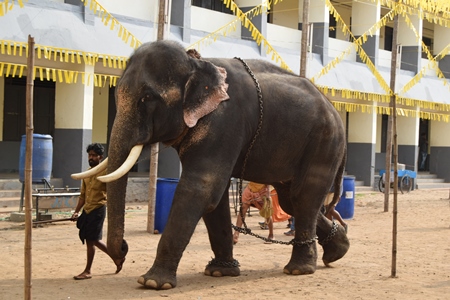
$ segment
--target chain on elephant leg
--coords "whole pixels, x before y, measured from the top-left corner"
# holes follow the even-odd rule
[[[342,226],[338,226],[333,220],[332,228],[330,232],[325,239],[319,240],[319,244],[323,247],[323,254],[322,259],[323,263],[327,266],[331,263],[338,260],[344,256],[348,252],[350,245],[350,243],[344,228]]]
[[[283,272],[287,274],[298,275],[311,274],[315,272],[317,265],[317,247],[315,242],[316,238],[310,238],[310,234],[306,232],[301,235],[301,239],[305,242],[298,241],[294,244],[291,258],[288,264],[284,268]]]
[[[210,276],[216,277],[229,276],[239,276],[240,274],[240,266],[239,262],[235,259],[228,261],[226,261],[218,260],[214,258],[210,261],[209,261],[205,269],[204,274]]]

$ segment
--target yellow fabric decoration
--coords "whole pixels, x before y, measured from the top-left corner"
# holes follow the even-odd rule
[[[93,15],[98,15],[102,19],[102,23],[107,27],[110,19],[111,21],[110,30],[115,30],[117,25],[119,25],[119,31],[118,35],[127,45],[129,42],[129,38],[132,36],[130,46],[135,49],[141,45],[142,43],[118,21],[101,5],[95,0],[81,0],[86,7],[88,5],[88,1],[90,1],[89,9],[95,14]]]

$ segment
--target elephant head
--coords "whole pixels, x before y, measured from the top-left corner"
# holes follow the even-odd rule
[[[123,239],[124,233],[124,218],[125,200],[128,172],[135,163],[143,147],[157,142],[172,143],[180,137],[184,131],[196,125],[199,119],[216,109],[220,102],[228,99],[225,69],[200,59],[200,55],[192,50],[186,52],[179,44],[169,41],[161,41],[154,43],[142,45],[131,57],[116,87],[116,104],[117,112],[112,129],[111,134],[107,160],[96,170],[92,169],[88,175],[103,170],[107,166],[108,174],[98,179],[108,183],[107,187],[108,207],[108,251],[115,258],[121,258],[126,255],[127,247]],[[75,174],[71,177],[78,179],[86,176],[82,174]]]

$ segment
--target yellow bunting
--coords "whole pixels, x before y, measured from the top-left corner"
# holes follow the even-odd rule
[[[116,30],[116,25],[119,25],[119,31],[118,36],[122,38],[125,43],[128,44],[131,36],[131,41],[130,46],[135,49],[139,47],[142,43],[130,32],[116,19],[101,5],[96,0],[81,0],[87,8],[89,1],[90,1],[89,9],[95,14],[93,15],[98,15],[102,19],[102,23],[107,27],[110,19],[111,21],[110,30]]]
[[[292,71],[287,64],[275,50],[249,19],[249,16],[253,17],[263,12],[261,8],[261,4],[257,6],[245,13],[243,13],[235,3],[231,0],[222,0],[226,7],[230,9],[235,13],[236,17],[235,19],[224,26],[220,28],[214,32],[206,36],[195,43],[187,47],[187,49],[191,49],[195,48],[200,52],[200,45],[207,43],[211,39],[215,41],[217,39],[219,31],[224,37],[229,33],[227,32],[235,31],[236,27],[235,22],[240,21],[243,26],[249,30],[253,39],[259,46],[263,41],[263,45],[266,49],[267,54],[272,53],[272,60],[278,63],[279,62],[281,67],[291,72]]]

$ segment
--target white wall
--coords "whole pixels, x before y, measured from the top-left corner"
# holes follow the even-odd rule
[[[334,58],[339,56],[352,45],[352,43],[342,40],[330,38],[329,41],[329,45],[328,54],[330,58]],[[354,47],[351,47],[350,53],[349,54],[345,56],[343,60],[354,61],[356,61],[356,55],[357,55]]]
[[[224,26],[230,22],[236,19],[236,16],[228,14],[218,12],[194,6],[191,6],[191,29],[196,30],[202,31],[208,33],[213,32]],[[231,36],[237,38],[241,38],[241,22],[239,21],[235,23],[236,25],[236,30],[228,33],[227,36]]]
[[[92,129],[93,105],[93,82],[89,85],[83,84],[81,80],[76,83],[69,84],[57,81],[55,89],[55,128],[62,129]],[[94,68],[93,66],[85,66],[83,71],[89,74],[93,74]]]
[[[298,30],[285,27],[278,25],[271,24],[267,24],[267,34],[266,38],[272,46],[277,46],[289,49],[297,50],[301,50],[301,38],[302,32]]]
[[[390,51],[379,49],[378,52],[378,65],[382,67],[386,67],[390,68],[391,64],[392,56],[392,52]]]
[[[132,17],[134,18],[146,20],[153,22],[156,22],[155,17],[157,18],[158,14],[159,0],[134,0],[130,1],[118,0],[98,0],[97,2],[106,9],[109,13]],[[171,0],[174,1],[181,1],[179,0]]]

